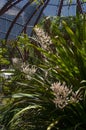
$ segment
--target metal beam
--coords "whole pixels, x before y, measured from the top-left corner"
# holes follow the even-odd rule
[[[63,0],[61,0],[60,3],[58,10],[58,14],[56,15],[60,16],[61,14],[61,12],[63,4]]]
[[[39,10],[42,5],[43,7],[43,3],[39,3],[41,4],[35,9],[33,13],[29,18],[25,24],[23,30],[22,28],[21,34],[23,31],[24,33],[29,23],[34,16]],[[46,0],[43,1],[46,2]]]
[[[14,2],[11,0],[10,0],[1,8],[0,13],[0,17],[2,15],[11,8],[15,5],[21,1],[22,0],[18,0]]]
[[[83,14],[82,6],[81,5],[81,1],[79,0],[77,0],[77,8],[79,12]]]
[[[22,12],[34,1],[32,0],[30,1],[28,1],[22,8],[16,16],[12,23],[11,24],[9,28],[5,37],[6,40],[6,42],[12,29],[17,20]]]

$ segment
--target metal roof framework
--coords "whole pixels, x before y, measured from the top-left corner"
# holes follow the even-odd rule
[[[36,7],[33,12],[28,18],[25,22],[24,26],[23,26],[21,31],[20,34],[23,32],[26,32],[27,27],[29,24],[31,20],[36,14],[36,12],[37,14],[40,8],[40,11],[35,21],[33,26],[35,26],[38,22],[44,10],[49,4],[50,0],[38,0],[36,4],[36,2],[33,1],[35,0],[28,0],[19,11],[15,16],[15,17],[11,23],[5,35],[5,38],[7,41],[12,29],[17,21],[17,20],[27,7],[28,7],[32,4],[35,3]],[[13,7],[20,3],[22,0],[8,0],[0,10],[0,16],[4,16],[2,15],[4,14]],[[60,16],[61,16],[62,7],[63,7],[64,0],[56,0],[58,1],[58,5],[55,5],[58,7],[57,14],[55,15]],[[82,8],[83,1],[81,0],[76,0],[76,4],[77,8],[80,13],[84,13],[83,10],[83,6]],[[68,5],[71,6],[71,4]],[[84,3],[86,3],[85,1]],[[64,6],[66,6],[65,4]]]

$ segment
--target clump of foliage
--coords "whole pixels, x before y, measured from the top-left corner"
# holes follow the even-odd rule
[[[17,41],[13,42],[12,46],[14,49],[14,56],[9,58],[12,63],[11,67],[14,69],[13,74],[10,79],[5,79],[5,83],[3,85],[3,96],[6,101],[1,108],[2,116],[1,114],[0,119],[3,130],[24,130],[22,129],[29,130],[58,130],[85,130],[86,128],[86,70],[86,22],[85,15],[79,15],[75,18],[66,18],[68,19],[60,18],[62,19],[57,18],[54,20],[50,21],[50,29],[44,30],[37,25],[34,29],[34,33],[33,37],[28,38],[25,34],[20,36]]]
[[[2,68],[4,66],[5,67],[10,64],[9,57],[9,53],[8,49],[5,44],[5,41],[0,40],[0,68]]]

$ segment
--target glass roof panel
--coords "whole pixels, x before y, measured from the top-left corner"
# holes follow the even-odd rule
[[[40,2],[42,0],[38,0],[39,5],[38,3],[37,5],[35,2],[30,4],[30,0],[9,0],[11,3],[11,5],[7,6],[6,5],[6,4],[8,1],[8,0],[0,0],[0,32],[0,38],[11,38],[11,36],[16,38],[17,36],[18,35],[23,31],[27,32],[29,36],[31,33],[31,31],[33,27],[39,20],[41,16],[54,16],[58,15],[58,11],[59,12],[59,16],[75,16],[76,14],[76,0],[44,0],[44,4],[40,5]],[[79,8],[82,9],[82,12],[86,12],[86,0],[82,0],[78,0],[79,4]],[[5,10],[4,7],[5,5],[6,7],[5,6]],[[73,2],[68,2],[71,1]],[[82,2],[84,1],[84,3]]]
[[[59,4],[59,0],[50,0],[49,4],[58,5]]]
[[[83,4],[82,5],[83,11],[86,12],[86,2]]]
[[[0,3],[0,9],[5,5],[6,1],[7,0],[1,0]]]
[[[73,7],[69,6],[71,7],[67,6],[64,6],[62,7],[61,16],[75,16],[76,14],[76,6],[71,6]]]
[[[48,5],[44,11],[45,12],[43,12],[45,16],[55,16],[57,13],[57,6],[52,5]]]

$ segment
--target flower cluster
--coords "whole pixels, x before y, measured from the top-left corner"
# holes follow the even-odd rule
[[[22,60],[19,58],[15,58],[17,57],[13,58],[12,57],[12,62],[14,67],[18,69],[22,66]]]
[[[30,80],[32,75],[36,72],[37,69],[34,65],[30,67],[30,65],[26,65],[25,63],[23,64],[22,64],[21,68],[22,72],[26,75],[26,78]]]
[[[64,82],[61,86],[61,83],[57,82],[55,83],[53,83],[51,87],[51,88],[54,93],[55,97],[54,102],[57,108],[58,105],[59,108],[63,108],[67,105],[69,101],[74,101],[72,102],[76,101],[76,94],[72,91],[72,87],[70,90],[65,84]]]
[[[20,60],[22,59],[17,58],[13,58],[12,60],[14,67],[18,69],[25,74],[25,77],[30,80],[32,75],[36,72],[37,68],[33,65],[34,66],[30,66],[30,65],[25,63]]]
[[[39,41],[42,48],[46,50],[49,50],[51,48],[48,46],[52,45],[52,42],[50,37],[46,32],[45,33],[43,29],[36,26],[34,29],[35,32],[37,36]]]

